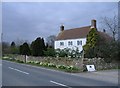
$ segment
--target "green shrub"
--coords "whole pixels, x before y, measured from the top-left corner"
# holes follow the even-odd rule
[[[82,56],[82,51],[81,53],[77,47],[76,50],[73,50],[69,48],[64,48],[66,49],[56,49],[56,56],[63,57],[69,57],[76,58],[77,57],[78,58]]]
[[[56,67],[56,65],[52,63],[48,63],[48,67]]]
[[[27,63],[31,63],[31,61],[27,61]]]
[[[37,64],[41,66],[47,67],[51,67],[63,70],[69,72],[73,72],[78,70],[79,69],[75,67],[71,65],[71,66],[60,65],[56,65],[52,63],[45,62],[33,61],[29,61],[26,63],[35,64],[33,65]],[[20,63],[24,63],[24,62],[20,60],[16,60],[16,62]]]
[[[19,63],[24,63],[24,61],[19,60],[15,60]]]
[[[36,64],[40,64],[40,62],[38,61],[33,62]]]
[[[80,70],[76,67],[72,66],[67,66],[66,71],[69,72],[78,72]]]
[[[61,49],[56,49],[56,55],[60,57],[66,57],[67,55],[67,51],[66,53],[65,49],[59,50]]]
[[[9,59],[9,57],[5,56],[1,58],[5,59]]]
[[[44,62],[43,63],[42,65],[44,66],[48,66],[48,63]]]
[[[78,70],[78,68],[71,65],[72,66],[67,66],[67,69],[72,70]]]
[[[46,52],[45,50],[44,53],[45,56],[50,56],[54,57],[55,56],[55,52],[54,48],[47,48]]]
[[[67,66],[67,69],[73,70],[74,67],[72,66]]]
[[[44,62],[40,62],[39,66],[40,64],[42,67],[43,63]]]
[[[9,58],[10,61],[17,61],[13,58]]]
[[[34,63],[34,61],[27,61],[27,63],[35,64]]]
[[[66,66],[64,65],[57,65],[56,67],[60,69],[66,69]]]
[[[24,61],[20,61],[19,63],[24,63]]]

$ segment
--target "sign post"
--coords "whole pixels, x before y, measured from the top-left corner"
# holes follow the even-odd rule
[[[28,56],[26,54],[25,57],[25,63],[27,63]]]

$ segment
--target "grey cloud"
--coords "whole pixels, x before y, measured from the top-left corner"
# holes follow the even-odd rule
[[[19,2],[15,3],[3,3],[3,27],[4,39],[7,41],[11,41],[17,39],[15,38],[19,38],[31,41],[37,37],[40,36],[45,38],[50,35],[54,35],[53,34],[57,35],[59,31],[59,26],[62,24],[64,24],[66,29],[83,26],[90,25],[90,20],[94,18],[97,19],[103,15],[107,15],[112,13],[117,3],[51,3],[32,3],[34,2],[28,3],[22,3]]]

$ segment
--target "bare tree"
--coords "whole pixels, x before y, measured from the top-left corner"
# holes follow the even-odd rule
[[[15,40],[14,39],[16,46],[19,46],[26,42],[29,44],[29,41],[27,40],[25,40],[18,38]]]
[[[10,44],[7,42],[2,42],[2,54],[9,54],[10,52]]]
[[[56,36],[55,35],[51,35],[46,38],[46,43],[47,41],[48,46],[54,47],[54,42],[56,38]]]
[[[106,17],[106,16],[101,18],[101,22],[103,29],[105,29],[109,30],[112,34],[113,39],[115,40],[117,38],[118,32],[118,17],[119,16],[115,15],[112,17]]]

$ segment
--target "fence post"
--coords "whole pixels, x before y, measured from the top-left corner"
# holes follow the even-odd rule
[[[28,56],[26,54],[25,57],[25,63],[27,63]]]

